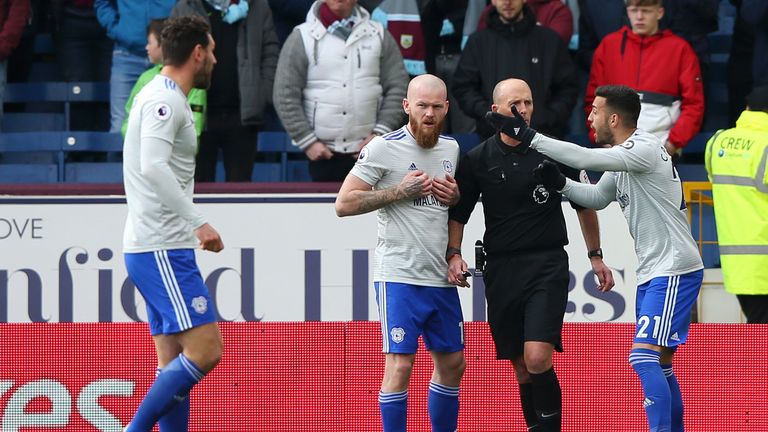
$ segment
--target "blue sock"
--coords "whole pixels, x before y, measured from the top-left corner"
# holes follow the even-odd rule
[[[670,390],[671,400],[671,432],[684,432],[683,414],[684,410],[682,397],[679,385],[673,370],[672,364],[667,365],[661,365],[661,367],[665,376]]]
[[[126,431],[131,432],[150,432],[159,419],[174,408],[187,397],[190,390],[199,380],[203,378],[204,374],[194,363],[182,354],[181,354],[166,366],[158,376],[144,398]]]
[[[433,432],[454,432],[457,430],[459,407],[459,387],[453,387],[447,386],[430,381],[428,396],[428,410]]]
[[[177,405],[166,414],[158,421],[160,432],[168,432],[187,431],[188,427],[190,410],[190,394],[184,400]],[[159,367],[156,371],[156,378],[163,371]]]
[[[379,392],[379,401],[383,428],[384,432],[406,432],[407,418],[407,405],[408,391],[390,393]]]
[[[648,420],[650,432],[671,432],[671,399],[669,386],[659,363],[660,353],[653,350],[641,348],[633,348],[630,353],[629,361],[639,378],[645,395],[644,404]]]

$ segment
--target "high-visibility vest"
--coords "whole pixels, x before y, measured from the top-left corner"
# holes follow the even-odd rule
[[[768,112],[744,111],[739,118],[735,128],[719,131],[708,141],[705,156],[705,165],[711,182],[720,254],[725,288],[729,293],[751,295],[768,295],[768,174],[766,168],[768,160]]]

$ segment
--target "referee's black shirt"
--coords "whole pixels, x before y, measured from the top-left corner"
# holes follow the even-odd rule
[[[489,258],[527,251],[543,250],[565,246],[568,242],[567,233],[561,205],[562,195],[554,190],[547,190],[535,178],[533,171],[546,157],[532,148],[523,152],[502,142],[498,133],[470,151],[461,158],[456,174],[461,196],[459,203],[450,209],[449,218],[461,223],[466,224],[480,196],[482,195],[486,231],[483,240]],[[579,171],[559,164],[561,170],[566,176],[579,181]],[[573,208],[582,208],[572,203]]]

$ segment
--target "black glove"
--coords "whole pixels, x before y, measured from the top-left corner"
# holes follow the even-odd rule
[[[534,128],[530,128],[515,106],[512,106],[512,116],[507,116],[491,111],[487,112],[485,116],[486,121],[498,132],[502,132],[519,141],[526,147],[529,147],[537,132]]]
[[[545,160],[537,166],[533,171],[536,178],[540,180],[547,189],[552,189],[558,191],[562,190],[566,183],[566,177],[561,173],[557,164],[549,160]]]

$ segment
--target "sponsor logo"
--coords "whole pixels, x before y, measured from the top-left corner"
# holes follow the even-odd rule
[[[674,332],[670,337],[671,340],[680,342],[679,336],[677,332]]]
[[[418,170],[418,169],[415,164],[416,163],[411,163],[411,164],[408,169],[409,171],[413,171]]]
[[[643,406],[646,408],[647,408],[655,404],[656,403],[652,400],[646,397],[643,402]]]
[[[13,390],[15,382],[11,380],[0,380],[0,398],[9,398],[4,410],[0,411],[0,422],[3,431],[30,430],[26,428],[37,427],[33,430],[65,427],[70,424],[73,406],[82,418],[99,430],[120,430],[122,425],[119,419],[100,404],[100,398],[107,400],[113,397],[132,397],[135,383],[131,381],[112,379],[95,380],[82,387],[73,405],[73,395],[64,383],[51,379],[40,379],[21,384]],[[28,414],[28,406],[36,400],[48,400],[51,407],[48,414]]]
[[[399,327],[395,327],[391,329],[390,333],[392,341],[396,343],[400,343],[404,340],[405,332],[403,328]]]

